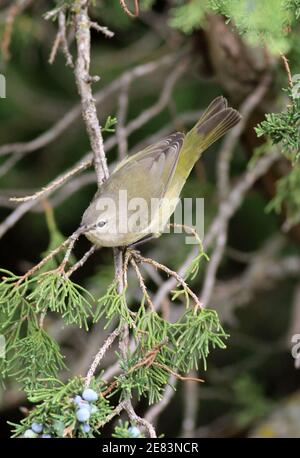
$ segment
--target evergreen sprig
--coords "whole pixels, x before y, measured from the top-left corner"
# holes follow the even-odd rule
[[[115,127],[117,123],[117,119],[116,117],[108,116],[106,120],[105,125],[101,128],[102,132],[106,132],[111,133],[115,132]]]
[[[269,203],[267,207],[267,211],[273,210],[277,213],[280,213],[284,207],[286,211],[288,220],[291,220],[295,218],[299,218],[300,208],[300,165],[296,164],[291,170],[289,174],[279,179],[276,184],[276,193],[273,199]]]
[[[18,276],[13,273],[9,271],[4,269],[0,269],[0,304],[1,308],[5,313],[10,315],[14,309],[18,307],[25,299],[28,291],[32,284],[35,280],[35,278],[27,278],[24,282],[20,282],[22,277]]]
[[[93,298],[91,294],[79,285],[76,284],[56,271],[50,272],[27,278],[18,276],[11,272],[1,269],[0,274],[2,278],[0,285],[0,301],[1,313],[0,332],[6,338],[6,358],[0,361],[0,368],[2,377],[10,376],[15,378],[24,385],[35,385],[39,377],[56,376],[59,370],[64,367],[63,358],[55,341],[41,327],[39,321],[40,314],[44,314],[48,311],[56,312],[60,314],[68,324],[75,324],[87,328],[88,318],[92,316],[92,306]]]
[[[210,348],[227,348],[224,342],[229,336],[225,332],[221,325],[216,311],[208,309],[199,310],[188,310],[174,326],[175,330],[173,338],[176,340],[176,348],[174,365],[179,368],[182,372],[188,372],[192,369],[199,367],[199,361],[202,361],[205,371],[207,368],[207,358],[210,352]]]
[[[285,9],[290,11],[294,17],[298,20],[300,17],[300,0],[285,0],[284,5],[284,7]]]
[[[29,301],[35,303],[36,311],[44,313],[48,310],[59,313],[63,317],[67,324],[76,324],[80,327],[84,327],[88,330],[88,318],[92,316],[94,299],[90,292],[85,289],[57,271],[53,271],[38,276],[35,287],[28,297]]]
[[[141,353],[138,349],[134,354],[128,356],[127,359],[120,362],[120,366],[124,373],[124,374],[116,378],[118,390],[121,390],[121,395],[125,398],[135,390],[139,400],[142,396],[147,397],[149,404],[152,404],[159,401],[162,397],[164,389],[168,382],[170,374],[167,370],[156,365],[162,361],[162,357],[154,349],[147,354],[141,357]]]
[[[147,396],[150,404],[157,402],[161,399],[163,392],[171,374],[186,374],[192,369],[198,369],[201,360],[206,371],[207,365],[207,358],[212,348],[225,348],[225,341],[228,337],[221,326],[216,312],[212,310],[198,310],[190,309],[175,323],[168,322],[154,312],[146,312],[142,305],[137,315],[136,326],[134,333],[137,345],[136,350],[128,356],[126,360],[122,359],[120,365],[123,371],[122,375],[116,378],[118,390],[122,390],[124,397],[136,389],[138,397]]]
[[[294,164],[298,161],[300,154],[300,98],[293,97],[289,88],[288,92],[290,96],[290,102],[284,111],[277,113],[269,113],[265,115],[265,120],[258,125],[255,129],[258,137],[265,135],[269,136],[273,144],[281,144],[283,154]]]
[[[213,12],[225,16],[228,22],[231,22],[238,32],[244,36],[251,44],[257,45],[264,41],[270,50],[275,53],[282,52],[287,52],[290,46],[290,41],[284,30],[293,25],[300,15],[300,11],[299,0],[203,0],[193,0],[186,2],[183,0],[179,0],[172,10],[171,13],[170,25],[188,34],[201,27],[205,21],[205,13]]]
[[[182,30],[184,33],[188,34],[192,33],[194,29],[199,28],[203,23],[204,15],[209,6],[209,1],[193,0],[189,2],[180,2],[179,5],[173,8],[171,18],[169,22],[172,27]]]
[[[127,305],[126,298],[126,287],[120,295],[117,290],[117,285],[114,280],[108,288],[106,292],[103,296],[99,298],[97,306],[94,317],[94,322],[96,322],[103,317],[107,319],[105,327],[106,328],[110,325],[115,318],[119,318],[126,323],[131,326],[133,325],[132,313],[130,311]]]
[[[81,394],[84,388],[84,380],[76,376],[65,384],[54,378],[40,379],[41,383],[39,387],[28,391],[28,399],[35,404],[35,408],[30,411],[28,416],[18,424],[10,423],[14,429],[13,437],[22,437],[26,431],[30,428],[33,422],[43,425],[43,432],[51,435],[51,437],[94,437],[99,435],[99,425],[104,424],[108,416],[113,411],[107,400],[103,396],[99,395],[97,400],[93,404],[96,408],[89,418],[89,424],[91,428],[88,433],[84,432],[82,425],[76,418],[76,404],[74,401],[75,396]],[[100,393],[102,383],[92,379],[91,388]]]
[[[18,339],[15,344],[10,347],[8,356],[9,366],[8,375],[13,378],[22,383],[27,389],[35,387],[39,382],[40,378],[57,376],[59,370],[66,367],[58,345],[55,340],[48,335],[46,331],[36,326],[34,322],[29,321],[28,326],[27,335],[23,338]]]
[[[22,358],[22,353],[14,353],[19,341],[26,336],[31,322],[33,326],[37,326],[37,315],[33,313],[32,306],[26,299],[26,295],[33,281],[29,279],[19,285],[18,284],[20,277],[1,268],[0,273],[1,280],[0,285],[0,333],[5,337],[6,345],[5,352],[7,357],[0,359],[0,372],[2,378],[6,377],[16,365],[16,358]],[[14,358],[12,362],[12,354]]]
[[[187,282],[187,280],[191,280],[191,281],[195,279],[199,272],[200,266],[202,265],[201,262],[203,258],[207,261],[209,261],[209,256],[204,252],[200,249],[199,248],[199,252],[194,258],[190,264],[187,268],[185,272],[184,278]]]
[[[121,386],[123,390],[136,389],[139,397],[147,395],[150,404],[154,403],[160,400],[165,386],[168,382],[170,374],[164,367],[173,366],[173,360],[172,331],[171,333],[172,324],[162,318],[155,312],[147,312],[143,306],[141,306],[136,319],[136,326],[134,330],[135,338],[137,342],[137,347],[134,353],[130,355],[127,361],[123,361],[122,364],[125,375],[125,379],[121,379]]]
[[[61,246],[66,239],[59,229],[56,222],[53,210],[49,204],[45,204],[45,210],[46,222],[49,235],[49,242],[47,247],[45,251],[41,255],[42,259],[51,254],[57,247]],[[50,271],[55,269],[60,265],[63,260],[65,254],[63,249],[50,259],[39,271],[44,272]],[[71,266],[76,263],[76,259],[73,253],[72,253],[68,260],[68,264]]]
[[[141,438],[145,437],[138,428],[134,425],[130,426],[128,421],[124,422],[120,420],[115,428],[114,433],[112,433],[112,437],[119,438],[134,438],[138,437]]]

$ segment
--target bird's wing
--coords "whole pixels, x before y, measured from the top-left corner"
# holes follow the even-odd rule
[[[154,144],[126,159],[116,168],[110,178],[104,185],[103,192],[109,194],[113,194],[119,189],[126,190],[128,199],[139,197],[144,198],[147,202],[152,198],[162,198],[171,179],[175,171],[184,137],[183,133],[177,132]]]
[[[118,163],[113,172],[114,173],[124,166],[131,162],[135,162],[139,161],[139,159],[154,155],[155,156],[161,152],[164,151],[170,147],[175,147],[176,142],[179,142],[179,151],[183,142],[184,134],[180,132],[176,132],[171,134],[155,143],[148,146],[142,150],[136,153],[131,155],[127,155],[122,161]]]

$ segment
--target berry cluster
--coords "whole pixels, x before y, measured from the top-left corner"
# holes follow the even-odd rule
[[[34,422],[31,424],[31,428],[26,430],[23,436],[23,438],[35,438],[39,437],[44,438],[51,438],[51,435],[47,433],[43,433],[44,425],[40,423]]]
[[[76,404],[77,408],[76,413],[76,417],[79,423],[82,423],[82,431],[85,433],[89,433],[91,428],[89,422],[90,416],[97,412],[98,408],[91,403],[95,402],[98,398],[98,394],[93,390],[87,387],[82,393],[82,395],[76,395],[74,399],[74,403]]]
[[[87,388],[83,390],[81,396],[77,395],[72,399],[76,407],[76,418],[80,425],[80,427],[83,433],[88,434],[91,429],[89,422],[91,415],[95,414],[98,410],[97,406],[92,403],[98,400],[98,395],[93,389]],[[48,429],[41,423],[33,422],[30,429],[27,429],[23,434],[22,438],[50,438],[53,436],[47,432],[44,431]],[[53,426],[59,437],[62,437],[65,425],[61,422],[55,422]]]
[[[128,432],[130,436],[130,437],[134,438],[138,438],[141,437],[141,431],[135,426],[131,426],[128,428]]]

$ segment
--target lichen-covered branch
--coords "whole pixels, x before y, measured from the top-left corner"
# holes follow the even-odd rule
[[[82,114],[87,130],[94,157],[94,166],[96,171],[98,187],[100,187],[104,180],[108,178],[109,174],[104,148],[103,139],[100,125],[98,119],[95,101],[93,97],[91,86],[93,82],[97,81],[99,78],[92,77],[90,74],[91,36],[90,30],[91,24],[88,12],[88,7],[89,3],[85,0],[79,0],[74,17],[75,23],[75,31],[77,46],[77,58],[75,68],[76,81],[79,93],[81,98]]]

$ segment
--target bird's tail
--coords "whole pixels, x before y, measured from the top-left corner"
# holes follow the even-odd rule
[[[220,96],[211,103],[193,129],[201,136],[201,143],[206,149],[214,142],[216,141],[240,121],[241,117],[238,111],[228,106],[228,102],[224,97]]]
[[[212,144],[220,138],[240,121],[241,115],[234,109],[228,106],[227,100],[221,96],[213,100],[194,127],[186,135],[182,148],[182,153],[180,156],[180,161],[183,169],[187,173],[189,173],[191,169],[204,151]]]

